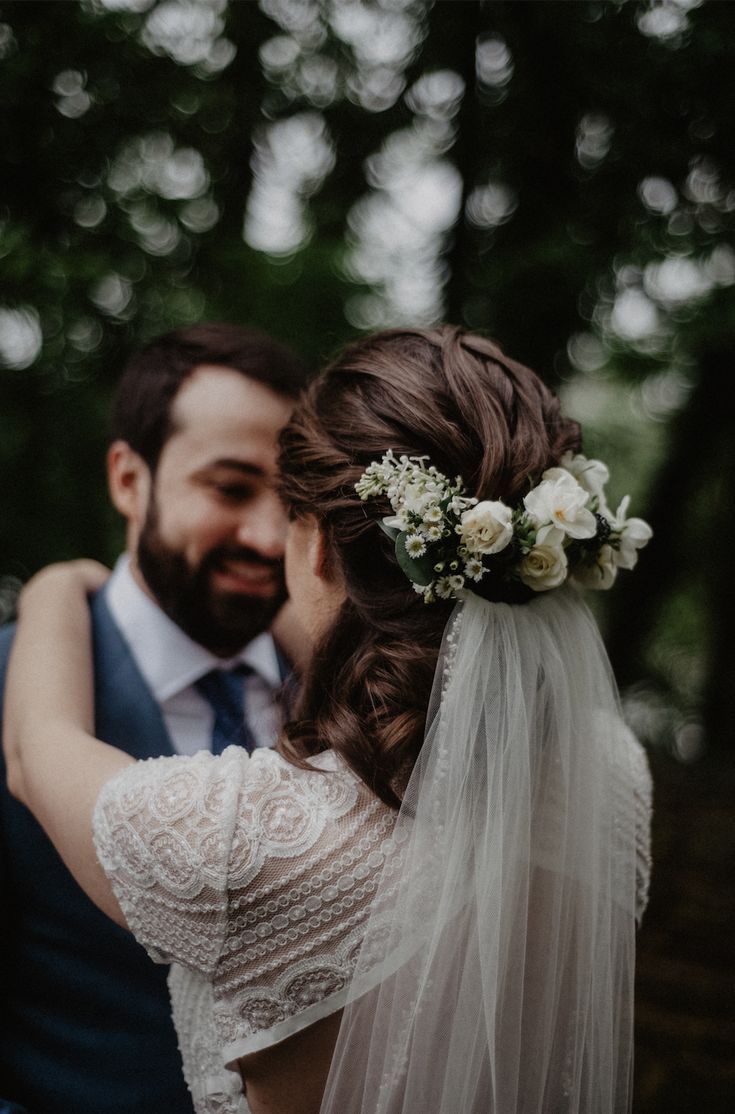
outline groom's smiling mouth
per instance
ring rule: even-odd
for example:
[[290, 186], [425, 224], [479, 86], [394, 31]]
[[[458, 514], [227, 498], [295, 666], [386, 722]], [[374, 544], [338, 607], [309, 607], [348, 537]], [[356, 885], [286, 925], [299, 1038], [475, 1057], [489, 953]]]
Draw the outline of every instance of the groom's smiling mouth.
[[280, 590], [282, 582], [280, 567], [251, 559], [230, 557], [220, 559], [213, 568], [211, 575], [213, 585], [221, 591], [262, 597], [266, 598], [274, 595]]

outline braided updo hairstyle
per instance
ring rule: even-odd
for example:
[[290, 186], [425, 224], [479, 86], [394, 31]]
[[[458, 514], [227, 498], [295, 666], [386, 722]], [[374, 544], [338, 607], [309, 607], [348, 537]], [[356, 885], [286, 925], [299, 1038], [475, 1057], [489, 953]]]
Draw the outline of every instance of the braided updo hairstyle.
[[343, 584], [346, 598], [336, 619], [320, 643], [307, 670], [293, 720], [287, 725], [281, 751], [296, 764], [325, 749], [335, 749], [379, 798], [396, 809], [423, 741], [426, 714], [439, 650], [452, 600], [425, 605], [397, 564], [392, 543], [377, 524], [392, 511], [386, 498], [362, 502], [353, 487], [367, 466], [391, 448], [395, 455], [424, 456], [449, 478], [461, 476], [468, 494], [515, 504], [567, 450], [580, 450], [579, 425], [562, 417], [559, 401], [532, 371], [507, 358], [492, 342], [449, 325], [431, 329], [398, 329], [378, 333], [349, 345], [306, 391], [281, 437], [281, 493], [293, 519], [314, 514], [323, 533], [328, 561]]

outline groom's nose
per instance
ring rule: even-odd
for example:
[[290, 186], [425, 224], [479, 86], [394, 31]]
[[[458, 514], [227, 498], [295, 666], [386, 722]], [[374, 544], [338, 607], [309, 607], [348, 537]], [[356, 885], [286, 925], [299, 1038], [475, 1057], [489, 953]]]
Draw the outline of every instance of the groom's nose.
[[278, 496], [273, 492], [269, 492], [259, 503], [258, 507], [249, 507], [241, 516], [236, 533], [237, 542], [243, 546], [258, 552], [265, 558], [278, 559], [283, 558], [287, 528], [287, 516]]

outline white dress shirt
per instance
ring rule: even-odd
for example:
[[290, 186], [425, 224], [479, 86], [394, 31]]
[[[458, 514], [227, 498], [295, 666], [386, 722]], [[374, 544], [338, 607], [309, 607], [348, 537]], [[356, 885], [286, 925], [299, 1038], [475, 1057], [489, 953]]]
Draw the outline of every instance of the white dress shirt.
[[239, 664], [247, 664], [253, 671], [244, 681], [247, 723], [257, 746], [272, 746], [282, 721], [273, 695], [282, 683], [273, 638], [266, 632], [257, 636], [234, 657], [226, 660], [217, 657], [187, 636], [137, 584], [131, 572], [129, 558], [124, 555], [118, 561], [104, 590], [108, 607], [128, 646], [139, 670], [160, 707], [175, 750], [182, 755], [211, 748], [214, 714], [210, 705], [194, 686], [196, 681], [214, 668], [227, 669]]

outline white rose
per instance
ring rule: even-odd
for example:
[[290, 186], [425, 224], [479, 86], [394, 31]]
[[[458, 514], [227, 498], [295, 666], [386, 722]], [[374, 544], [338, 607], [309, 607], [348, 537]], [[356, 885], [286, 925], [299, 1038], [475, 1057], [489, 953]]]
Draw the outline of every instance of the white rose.
[[564, 550], [557, 546], [542, 544], [534, 547], [521, 561], [519, 571], [522, 582], [535, 591], [543, 591], [557, 587], [566, 579], [568, 561]]
[[625, 496], [613, 518], [612, 524], [613, 531], [619, 535], [619, 548], [614, 555], [616, 566], [628, 569], [633, 569], [637, 562], [638, 555], [637, 551], [649, 542], [653, 534], [652, 528], [643, 520], [635, 517], [626, 518], [627, 510], [630, 500], [630, 496]]
[[533, 523], [537, 528], [537, 543], [558, 546], [565, 535], [577, 539], [594, 537], [597, 527], [595, 515], [585, 507], [589, 499], [589, 493], [585, 491], [569, 472], [561, 468], [552, 468], [544, 473], [545, 479], [524, 497], [524, 504]]
[[598, 589], [609, 589], [615, 581], [617, 575], [616, 558], [615, 552], [610, 545], [606, 544], [601, 547], [593, 563], [578, 566], [574, 571], [573, 578], [575, 582], [587, 588]]
[[456, 528], [470, 552], [482, 554], [495, 554], [507, 547], [513, 537], [512, 510], [501, 501], [482, 501], [462, 514], [460, 525]]
[[602, 503], [604, 499], [604, 486], [609, 480], [609, 470], [603, 462], [593, 459], [588, 459], [582, 454], [574, 454], [570, 450], [561, 458], [561, 466], [572, 474], [579, 484], [589, 493], [598, 497]]

